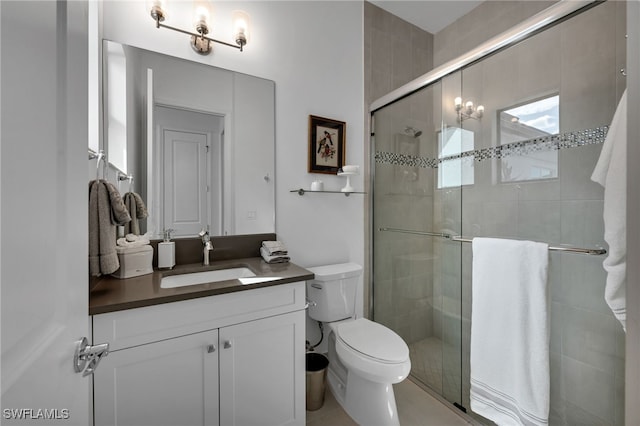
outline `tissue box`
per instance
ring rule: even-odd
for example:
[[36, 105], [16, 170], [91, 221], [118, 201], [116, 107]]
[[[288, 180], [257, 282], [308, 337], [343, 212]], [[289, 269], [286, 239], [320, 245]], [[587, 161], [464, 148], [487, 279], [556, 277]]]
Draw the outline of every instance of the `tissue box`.
[[149, 274], [153, 272], [152, 264], [153, 252], [153, 248], [149, 245], [142, 245], [144, 246], [132, 247], [116, 247], [116, 250], [120, 264], [120, 268], [111, 275], [117, 278], [124, 279]]

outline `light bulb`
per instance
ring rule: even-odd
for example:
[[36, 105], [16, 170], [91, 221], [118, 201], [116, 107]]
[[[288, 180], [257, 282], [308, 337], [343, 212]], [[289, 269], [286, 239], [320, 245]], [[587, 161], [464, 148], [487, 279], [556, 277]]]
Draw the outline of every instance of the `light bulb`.
[[454, 100], [454, 105], [456, 110], [460, 110], [462, 105], [462, 98], [460, 97], [456, 97]]
[[473, 112], [473, 103], [472, 101], [468, 101], [465, 105], [466, 111], [470, 113]]
[[476, 113], [478, 117], [482, 117], [484, 113], [484, 109], [485, 109], [483, 105], [478, 105], [478, 107], [476, 109]]
[[196, 31], [203, 34], [207, 34], [209, 32], [208, 27], [210, 19], [210, 11], [207, 3], [203, 1], [197, 1], [194, 5], [195, 9], [194, 16], [194, 24]]
[[243, 46], [247, 44], [249, 39], [249, 16], [246, 12], [239, 10], [235, 10], [232, 15], [233, 27], [233, 35], [234, 39], [238, 45]]
[[147, 10], [149, 10], [151, 17], [155, 20], [164, 21], [167, 17], [167, 0], [147, 0], [146, 5]]

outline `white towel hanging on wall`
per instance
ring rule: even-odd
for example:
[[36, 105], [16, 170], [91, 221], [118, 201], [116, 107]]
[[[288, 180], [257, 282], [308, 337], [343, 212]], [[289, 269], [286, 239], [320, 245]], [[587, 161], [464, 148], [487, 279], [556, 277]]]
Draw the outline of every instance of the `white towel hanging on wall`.
[[605, 300], [626, 332], [626, 214], [627, 130], [627, 98], [626, 89], [621, 98], [605, 140], [600, 156], [590, 180], [598, 183], [604, 187], [604, 239], [609, 245], [608, 255], [602, 265], [607, 272], [605, 291]]

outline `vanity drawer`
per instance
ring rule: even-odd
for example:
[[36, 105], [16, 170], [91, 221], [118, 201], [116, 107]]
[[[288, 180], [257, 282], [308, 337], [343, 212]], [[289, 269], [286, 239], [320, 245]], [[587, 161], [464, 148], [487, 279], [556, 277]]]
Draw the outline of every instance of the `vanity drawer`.
[[297, 282], [181, 301], [96, 315], [92, 317], [93, 333], [93, 342], [109, 342], [111, 352], [131, 347], [217, 328], [304, 309], [305, 303], [305, 282]]

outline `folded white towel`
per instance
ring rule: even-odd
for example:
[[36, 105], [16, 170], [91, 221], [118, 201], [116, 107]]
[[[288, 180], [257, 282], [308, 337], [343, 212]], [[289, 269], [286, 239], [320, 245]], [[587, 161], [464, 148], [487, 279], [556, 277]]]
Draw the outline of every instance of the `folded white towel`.
[[534, 242], [483, 238], [473, 238], [472, 284], [471, 361], [471, 410], [501, 425], [548, 425], [550, 388], [549, 355], [549, 316], [547, 283], [548, 269], [548, 245]]
[[119, 238], [117, 241], [117, 246], [124, 247], [138, 247], [150, 244], [150, 240], [146, 237], [142, 236], [138, 236], [136, 240], [130, 240], [132, 234], [127, 234], [126, 238]]
[[260, 250], [261, 255], [265, 262], [272, 264], [273, 263], [285, 263], [290, 261], [290, 257], [286, 255], [270, 255], [267, 250], [263, 247], [261, 247]]
[[626, 210], [627, 133], [626, 130], [627, 114], [626, 91], [622, 95], [608, 132], [597, 164], [590, 179], [604, 186], [604, 239], [609, 245], [608, 255], [603, 262], [603, 266], [607, 273], [605, 292], [605, 299], [609, 306], [626, 331]]
[[287, 247], [280, 241], [263, 241], [261, 246], [265, 249], [269, 256], [280, 255], [287, 255], [288, 253]]

